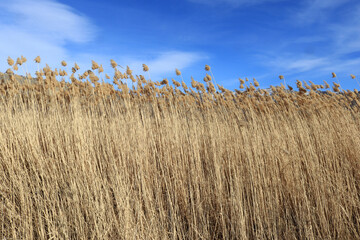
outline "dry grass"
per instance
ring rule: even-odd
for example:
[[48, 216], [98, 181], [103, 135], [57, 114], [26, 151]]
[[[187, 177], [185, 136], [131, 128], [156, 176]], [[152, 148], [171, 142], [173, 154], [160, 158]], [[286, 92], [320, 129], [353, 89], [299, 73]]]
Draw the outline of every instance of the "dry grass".
[[[359, 97], [355, 91], [321, 94], [314, 84], [309, 91], [298, 84], [299, 91], [286, 91], [280, 87], [272, 87], [272, 95], [251, 85], [244, 90], [232, 92], [218, 85], [220, 91], [215, 91], [213, 83], [206, 81], [207, 86], [194, 80], [192, 88], [176, 82], [175, 87], [169, 85], [169, 81], [154, 82], [142, 76], [133, 76], [129, 67], [122, 73], [116, 69], [117, 65], [113, 60], [115, 90], [113, 85], [100, 83], [96, 73], [87, 71], [78, 78], [71, 76], [72, 84], [57, 80], [59, 73], [49, 69], [37, 74], [39, 78], [20, 83], [10, 74], [0, 87], [0, 239], [360, 239], [360, 130]], [[136, 80], [134, 89], [130, 90], [121, 80], [130, 78]], [[94, 62], [95, 69], [101, 67]]]

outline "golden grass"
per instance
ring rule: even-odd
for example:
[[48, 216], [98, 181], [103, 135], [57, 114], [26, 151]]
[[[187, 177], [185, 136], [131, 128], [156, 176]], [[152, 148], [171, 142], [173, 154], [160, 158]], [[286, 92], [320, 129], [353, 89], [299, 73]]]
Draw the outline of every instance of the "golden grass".
[[[174, 86], [169, 86], [169, 81], [153, 82], [143, 76], [133, 76], [129, 67], [122, 74], [117, 68], [117, 62], [112, 61], [115, 72], [113, 79], [119, 90], [115, 90], [113, 85], [99, 82], [99, 77], [90, 70], [81, 74], [82, 78], [71, 77], [71, 83], [57, 80], [59, 73], [46, 68], [37, 73], [38, 78], [21, 81], [10, 72], [0, 86], [0, 239], [356, 239], [360, 238], [360, 131], [359, 96], [357, 91], [343, 91], [341, 95], [330, 92], [321, 95], [314, 83], [308, 91], [298, 82], [299, 91], [289, 91], [281, 87], [272, 87], [273, 94], [250, 85], [243, 91], [230, 91], [221, 86], [216, 92], [212, 82], [206, 82], [207, 86], [193, 79], [192, 88], [173, 80]], [[129, 89], [122, 79], [136, 79], [134, 89]], [[94, 62], [95, 70], [101, 66]]]

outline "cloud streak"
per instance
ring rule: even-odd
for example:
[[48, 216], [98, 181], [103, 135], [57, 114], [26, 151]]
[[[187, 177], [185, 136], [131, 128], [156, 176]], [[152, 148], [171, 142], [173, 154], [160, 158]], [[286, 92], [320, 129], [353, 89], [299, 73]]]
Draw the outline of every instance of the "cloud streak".
[[140, 67], [144, 62], [149, 66], [151, 74], [155, 77], [156, 76], [159, 78], [165, 78], [169, 74], [175, 74], [175, 67], [181, 70], [186, 68], [199, 61], [208, 58], [204, 54], [193, 52], [170, 51], [168, 52], [157, 53], [155, 58], [146, 60], [145, 56], [143, 60], [133, 60], [129, 59], [128, 61], [130, 66], [137, 70], [138, 73], [142, 71]]
[[194, 3], [204, 4], [212, 6], [223, 4], [229, 5], [233, 7], [238, 7], [245, 6], [256, 5], [265, 3], [270, 2], [275, 2], [284, 1], [282, 0], [210, 0], [212, 1], [206, 0], [187, 0]]
[[77, 43], [82, 43], [90, 41], [94, 38], [96, 32], [96, 28], [87, 17], [80, 14], [68, 6], [52, 0], [14, 0], [4, 3], [0, 3], [0, 8], [8, 13], [8, 15], [13, 23], [8, 25], [19, 31], [35, 33], [40, 37], [60, 42], [69, 41]]
[[[5, 71], [9, 67], [6, 63], [7, 55], [15, 59], [23, 54], [29, 61], [27, 64], [29, 72], [33, 73], [37, 70], [37, 66], [32, 61], [38, 54], [42, 59], [41, 67], [47, 63], [52, 67], [59, 67], [61, 61], [66, 59], [70, 68], [75, 61], [81, 67], [80, 71], [91, 68], [91, 60], [94, 60], [103, 65], [106, 72], [113, 73], [109, 63], [111, 59], [117, 59], [121, 65], [129, 65], [135, 70], [134, 74], [142, 74], [142, 64], [145, 63], [149, 65], [152, 77], [165, 77], [166, 74], [173, 72], [175, 68], [186, 68], [203, 58], [203, 54], [195, 52], [173, 51], [159, 51], [152, 54], [139, 54], [135, 57], [121, 55], [117, 57], [117, 53], [111, 56], [89, 49], [73, 51], [68, 47], [69, 42], [80, 46], [96, 40], [96, 37], [99, 30], [88, 17], [83, 15], [72, 8], [55, 0], [15, 0], [8, 2], [0, 2], [0, 10], [3, 13], [0, 18], [0, 28], [4, 37], [0, 38], [0, 54], [3, 58], [0, 62], [0, 71]], [[133, 55], [137, 54], [142, 49], [134, 49]], [[23, 74], [20, 68], [19, 74]]]
[[[290, 38], [284, 39], [285, 44], [275, 52], [271, 50], [258, 57], [262, 63], [274, 72], [294, 77], [299, 75], [311, 79], [318, 77], [329, 75], [334, 71], [340, 76], [347, 78], [351, 74], [360, 74], [358, 70], [360, 65], [360, 31], [357, 27], [360, 23], [359, 12], [360, 14], [360, 4], [358, 3], [351, 5], [351, 12], [346, 4], [349, 0], [316, 0], [314, 1], [309, 1], [299, 9], [298, 8], [296, 18], [290, 15], [285, 18], [291, 23], [295, 23], [295, 28], [311, 27], [313, 31], [302, 36], [296, 36], [296, 39]], [[343, 8], [342, 11], [350, 13], [345, 16], [338, 17], [337, 21], [329, 21], [335, 11], [340, 11], [339, 8]], [[301, 51], [308, 48], [318, 50], [305, 53]]]
[[[148, 65], [151, 78], [155, 81], [161, 80], [164, 78], [168, 78], [175, 74], [175, 68], [182, 70], [186, 69], [190, 67], [197, 62], [208, 58], [204, 53], [196, 52], [172, 51], [166, 51], [164, 52], [155, 52], [150, 55], [130, 56], [122, 56], [117, 58], [113, 56], [97, 55], [81, 54], [79, 57], [80, 62], [79, 66], [83, 69], [89, 69], [91, 66], [91, 59], [96, 61], [98, 64], [102, 64], [104, 68], [104, 72], [107, 73], [112, 74], [114, 71], [110, 65], [110, 59], [114, 59], [118, 64], [125, 68], [128, 66], [132, 69], [134, 75], [139, 75], [141, 74], [147, 76], [143, 71], [142, 64]], [[124, 69], [119, 68], [120, 71], [124, 71]]]
[[[77, 13], [70, 7], [52, 0], [13, 0], [13, 1], [0, 3], [0, 10], [6, 15], [6, 19], [0, 19], [0, 28], [4, 37], [0, 38], [0, 55], [4, 57], [0, 63], [0, 67], [3, 72], [7, 68], [6, 61], [7, 55], [15, 58], [22, 55], [26, 57], [30, 60], [39, 55], [50, 65], [58, 65], [61, 60], [69, 58], [72, 54], [66, 48], [66, 43], [75, 43], [79, 44], [91, 41], [96, 37], [96, 27], [92, 24], [88, 18]], [[34, 72], [36, 67], [29, 66], [29, 72]]]
[[328, 19], [332, 12], [341, 6], [350, 1], [348, 0], [307, 0], [300, 11], [295, 15], [298, 23], [302, 25], [306, 24], [310, 24], [322, 22]]

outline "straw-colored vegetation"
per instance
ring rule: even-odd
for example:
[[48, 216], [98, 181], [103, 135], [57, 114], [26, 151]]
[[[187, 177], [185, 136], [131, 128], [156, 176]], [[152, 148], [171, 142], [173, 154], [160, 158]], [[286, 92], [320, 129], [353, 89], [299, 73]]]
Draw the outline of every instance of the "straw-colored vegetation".
[[[183, 80], [180, 70], [176, 70], [177, 79], [155, 82], [150, 80], [151, 66], [143, 66], [146, 76], [134, 75], [130, 67], [122, 68], [112, 59], [111, 64], [115, 71], [111, 80], [113, 84], [105, 83], [101, 78], [110, 78], [95, 61], [92, 65], [92, 70], [82, 71], [76, 63], [73, 67], [63, 61], [61, 69], [40, 68], [41, 58], [34, 59], [39, 68], [34, 79], [27, 73], [24, 78], [16, 75], [16, 71], [26, 73], [26, 58], [8, 59], [10, 67], [1, 77], [0, 92], [0, 239], [360, 239], [360, 98], [357, 91], [341, 91], [338, 82], [325, 94], [319, 90], [331, 87], [326, 83], [322, 85], [297, 81], [297, 91], [282, 85], [268, 91], [258, 88], [259, 82], [240, 79], [240, 90], [230, 91], [215, 83], [210, 67], [206, 65], [203, 82], [192, 80], [190, 88]], [[71, 83], [61, 79], [67, 77]], [[350, 81], [357, 79], [352, 75]]]

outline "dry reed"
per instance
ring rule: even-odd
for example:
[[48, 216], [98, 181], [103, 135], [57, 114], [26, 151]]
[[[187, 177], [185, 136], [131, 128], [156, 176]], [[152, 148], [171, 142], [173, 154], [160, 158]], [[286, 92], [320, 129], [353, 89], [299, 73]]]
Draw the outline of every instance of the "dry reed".
[[[219, 85], [220, 92], [216, 92], [212, 82], [207, 82], [208, 87], [192, 79], [192, 88], [173, 79], [174, 89], [167, 79], [160, 82], [154, 82], [142, 76], [134, 78], [129, 66], [124, 74], [116, 70], [117, 65], [112, 59], [111, 64], [115, 70], [114, 85], [98, 81], [99, 77], [91, 70], [85, 71], [81, 78], [71, 77], [71, 83], [57, 80], [66, 76], [64, 70], [54, 71], [47, 67], [37, 72], [37, 79], [31, 79], [31, 84], [24, 83], [10, 70], [0, 76], [0, 239], [360, 239], [360, 233], [360, 114], [360, 99], [357, 91], [346, 91], [339, 93], [319, 91], [313, 82], [308, 90], [297, 80], [298, 91], [289, 91], [282, 87], [271, 86], [271, 92], [256, 88], [251, 84], [244, 90], [230, 91]], [[124, 82], [129, 76], [137, 81], [131, 90]], [[93, 63], [94, 70], [102, 67]], [[242, 87], [246, 81], [239, 79]], [[335, 89], [341, 87], [334, 82]], [[22, 64], [24, 59], [16, 62]]]

